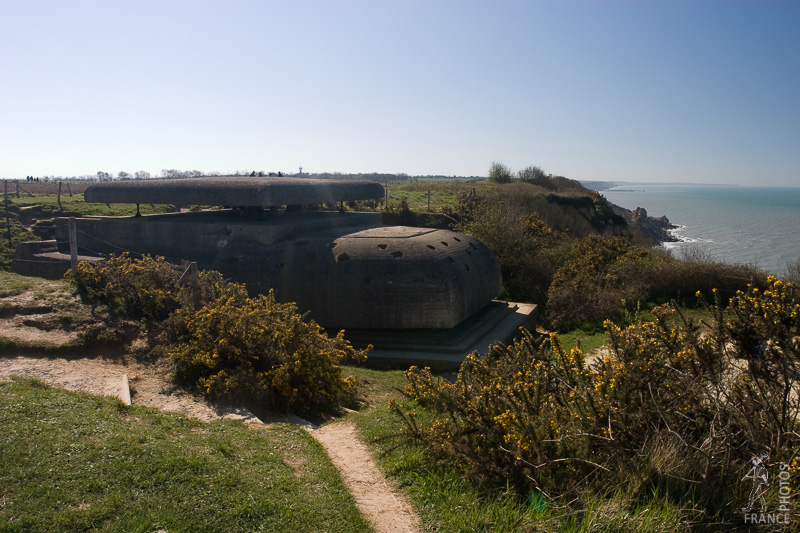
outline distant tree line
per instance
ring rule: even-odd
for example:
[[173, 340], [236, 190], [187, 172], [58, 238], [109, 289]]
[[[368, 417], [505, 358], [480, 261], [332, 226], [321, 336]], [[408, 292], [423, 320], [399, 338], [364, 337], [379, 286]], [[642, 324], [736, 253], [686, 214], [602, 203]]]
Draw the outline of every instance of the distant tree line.
[[[168, 178], [172, 179], [198, 177], [230, 176], [243, 177], [302, 177], [320, 179], [342, 179], [367, 180], [385, 183], [410, 183], [420, 181], [477, 181], [486, 180], [485, 176], [410, 175], [405, 173], [352, 173], [332, 172], [310, 173], [289, 173], [281, 171], [247, 170], [238, 169], [231, 172], [192, 170], [182, 170], [174, 169], [162, 169], [160, 173], [154, 174], [144, 170], [139, 170], [134, 172], [120, 171], [115, 174], [113, 172], [99, 171], [92, 175], [84, 175], [68, 177], [56, 176], [41, 176], [42, 181], [78, 180], [85, 181], [142, 180], [158, 178]], [[25, 176], [30, 180], [34, 176]]]

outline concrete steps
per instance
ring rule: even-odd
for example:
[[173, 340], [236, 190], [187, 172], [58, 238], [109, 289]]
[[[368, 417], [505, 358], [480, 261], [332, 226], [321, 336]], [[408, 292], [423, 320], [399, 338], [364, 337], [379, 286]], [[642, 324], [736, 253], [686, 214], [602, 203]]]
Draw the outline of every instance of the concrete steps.
[[[70, 254], [60, 252], [56, 240], [38, 241], [25, 242], [18, 244], [11, 265], [12, 272], [27, 276], [35, 276], [47, 279], [62, 279], [71, 266], [71, 259]], [[78, 261], [98, 261], [104, 258], [79, 252]]]

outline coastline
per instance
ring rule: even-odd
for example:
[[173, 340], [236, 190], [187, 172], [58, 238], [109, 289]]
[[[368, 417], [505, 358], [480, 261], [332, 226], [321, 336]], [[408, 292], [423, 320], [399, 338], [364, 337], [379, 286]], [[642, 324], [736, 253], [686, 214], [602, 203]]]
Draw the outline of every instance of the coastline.
[[658, 187], [648, 187], [646, 191], [606, 190], [601, 194], [614, 205], [641, 206], [658, 215], [665, 213], [676, 223], [665, 230], [669, 237], [659, 240], [665, 248], [680, 258], [679, 251], [697, 247], [706, 259], [725, 263], [753, 265], [771, 274], [780, 275], [786, 272], [788, 263], [800, 258], [800, 188], [714, 186], [690, 186], [671, 185]]

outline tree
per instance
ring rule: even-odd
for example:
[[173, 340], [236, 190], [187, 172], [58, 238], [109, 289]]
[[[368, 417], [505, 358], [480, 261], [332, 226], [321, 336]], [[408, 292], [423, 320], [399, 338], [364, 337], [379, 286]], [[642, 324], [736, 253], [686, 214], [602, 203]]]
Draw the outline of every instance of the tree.
[[120, 171], [118, 174], [118, 179], [121, 180], [128, 180], [132, 178], [131, 174], [124, 171]]
[[183, 171], [176, 169], [162, 169], [162, 173], [163, 177], [168, 178], [179, 178], [184, 177], [184, 175]]
[[137, 180], [145, 179], [149, 179], [151, 176], [150, 172], [145, 171], [141, 170], [140, 171], [136, 171], [134, 175]]
[[513, 177], [513, 173], [509, 167], [499, 162], [492, 162], [487, 179], [487, 181], [495, 183], [508, 183], [512, 181]]
[[546, 182], [547, 174], [538, 166], [529, 166], [517, 172], [518, 179], [524, 182], [531, 183], [538, 185], [542, 185]]
[[112, 175], [109, 173], [102, 171], [98, 171], [97, 173], [97, 177], [99, 181], [103, 181], [110, 180], [112, 179]]

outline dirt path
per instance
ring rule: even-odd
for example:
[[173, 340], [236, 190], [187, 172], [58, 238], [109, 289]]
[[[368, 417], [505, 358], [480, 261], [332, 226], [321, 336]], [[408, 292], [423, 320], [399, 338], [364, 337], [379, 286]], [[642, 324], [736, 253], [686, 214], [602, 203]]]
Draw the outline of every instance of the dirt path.
[[9, 380], [12, 375], [35, 378], [58, 388], [107, 396], [120, 396], [123, 374], [128, 377], [133, 404], [145, 406], [178, 413], [204, 421], [210, 421], [222, 418], [238, 419], [247, 422], [260, 422], [257, 418], [245, 409], [237, 409], [214, 406], [172, 384], [169, 377], [172, 371], [167, 363], [141, 365], [131, 357], [113, 358], [77, 358], [73, 359], [23, 356], [0, 357], [0, 381]]
[[[232, 418], [254, 423], [262, 422], [245, 409], [234, 409], [214, 406], [176, 387], [169, 379], [172, 371], [168, 363], [140, 364], [130, 357], [114, 358], [78, 358], [72, 359], [22, 356], [12, 357], [0, 357], [0, 381], [9, 380], [13, 375], [38, 379], [53, 386], [69, 390], [120, 397], [123, 375], [128, 375], [133, 404], [152, 407], [207, 421], [223, 418]], [[357, 507], [378, 533], [414, 533], [419, 531], [419, 520], [409, 503], [384, 477], [373, 460], [369, 451], [359, 439], [356, 428], [349, 422], [336, 422], [317, 429], [298, 417], [290, 416], [275, 420], [301, 425], [324, 447], [335, 467], [339, 470], [344, 482], [355, 498]]]
[[309, 432], [324, 447], [335, 467], [339, 470], [344, 482], [354, 496], [358, 509], [370, 522], [378, 533], [415, 533], [420, 531], [419, 520], [408, 501], [386, 480], [373, 460], [369, 451], [359, 439], [355, 426], [349, 422], [337, 422]]

